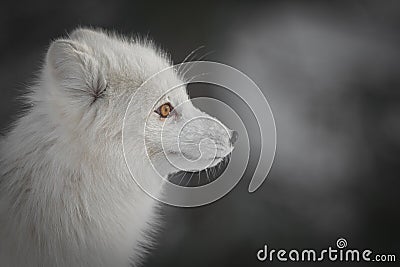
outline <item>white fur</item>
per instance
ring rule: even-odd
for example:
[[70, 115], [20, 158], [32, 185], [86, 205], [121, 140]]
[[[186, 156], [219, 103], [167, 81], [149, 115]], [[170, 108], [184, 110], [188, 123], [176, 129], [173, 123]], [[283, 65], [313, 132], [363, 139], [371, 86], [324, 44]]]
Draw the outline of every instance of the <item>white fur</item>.
[[[154, 74], [171, 65], [165, 55], [157, 51], [151, 43], [142, 41], [125, 39], [99, 31], [78, 28], [67, 38], [54, 41], [50, 47], [38, 82], [32, 89], [27, 101], [31, 107], [27, 113], [17, 121], [12, 129], [1, 142], [0, 195], [0, 266], [126, 266], [139, 263], [145, 247], [151, 243], [151, 238], [146, 234], [157, 228], [156, 202], [139, 188], [132, 178], [124, 161], [121, 136], [123, 117], [131, 96], [144, 81]], [[172, 143], [177, 130], [186, 121], [196, 115], [208, 116], [192, 106], [190, 102], [184, 107], [177, 107], [188, 98], [184, 86], [164, 96], [163, 95], [172, 85], [181, 83], [179, 75], [172, 69], [150, 83], [134, 99], [126, 122], [129, 128], [126, 155], [134, 158], [133, 174], [142, 183], [148, 183], [161, 193], [162, 185], [146, 175], [151, 166], [145, 151], [137, 149], [146, 138], [150, 158], [153, 164], [160, 166], [164, 176], [179, 170], [166, 161], [158, 136], [164, 131], [170, 139], [166, 138], [167, 155], [173, 157], [177, 154]], [[220, 128], [206, 122], [198, 122], [184, 132], [186, 139], [199, 143], [203, 138], [212, 138], [218, 145], [218, 155], [222, 157], [231, 152], [229, 139]], [[176, 106], [177, 116], [162, 120], [152, 109], [156, 98], [161, 97], [157, 106], [168, 100]], [[186, 147], [186, 155], [196, 157], [196, 149]], [[143, 131], [146, 120], [149, 129], [145, 137]]]

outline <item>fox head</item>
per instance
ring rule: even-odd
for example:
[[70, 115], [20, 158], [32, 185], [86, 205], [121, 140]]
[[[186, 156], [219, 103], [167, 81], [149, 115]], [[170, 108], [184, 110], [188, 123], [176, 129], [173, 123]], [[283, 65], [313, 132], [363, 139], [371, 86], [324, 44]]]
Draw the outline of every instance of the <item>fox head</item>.
[[[98, 31], [87, 29], [77, 29], [68, 38], [56, 40], [52, 43], [48, 51], [44, 72], [46, 89], [41, 94], [46, 100], [48, 112], [57, 126], [73, 142], [80, 141], [81, 146], [88, 146], [93, 153], [107, 153], [107, 148], [120, 148], [122, 133], [124, 127], [125, 150], [126, 156], [137, 162], [150, 162], [160, 175], [164, 177], [178, 171], [199, 171], [215, 165], [232, 152], [234, 142], [237, 137], [236, 133], [230, 130], [215, 118], [196, 108], [189, 99], [183, 78], [165, 54], [156, 49], [151, 42], [137, 39], [128, 39]], [[139, 163], [136, 168], [141, 168]]]

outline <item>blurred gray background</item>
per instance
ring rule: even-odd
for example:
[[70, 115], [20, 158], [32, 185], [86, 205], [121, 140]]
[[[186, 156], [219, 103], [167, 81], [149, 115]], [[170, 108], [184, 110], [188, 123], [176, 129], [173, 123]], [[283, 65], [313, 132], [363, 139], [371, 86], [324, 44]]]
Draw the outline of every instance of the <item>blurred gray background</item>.
[[[310, 248], [321, 249], [333, 246], [339, 237], [346, 238], [350, 248], [370, 249], [377, 253], [395, 254], [400, 258], [399, 168], [400, 138], [400, 1], [394, 1], [261, 1], [225, 2], [201, 1], [161, 2], [117, 0], [111, 2], [79, 1], [3, 1], [0, 13], [0, 78], [1, 86], [0, 125], [2, 129], [15, 119], [22, 106], [16, 99], [34, 79], [50, 41], [79, 26], [92, 26], [113, 29], [125, 34], [139, 34], [148, 36], [170, 53], [174, 62], [179, 63], [195, 48], [204, 45], [195, 58], [213, 50], [205, 59], [217, 61], [230, 65], [249, 75], [260, 87], [268, 99], [276, 120], [278, 142], [275, 162], [266, 182], [253, 195], [247, 192], [251, 170], [235, 189], [219, 201], [205, 207], [186, 209], [163, 205], [161, 209], [164, 224], [156, 238], [157, 242], [145, 260], [144, 266], [272, 266], [289, 265], [277, 262], [261, 263], [256, 260], [256, 252], [265, 244], [276, 249]], [[212, 96], [214, 91], [203, 87], [192, 94]], [[252, 156], [250, 166], [254, 166], [258, 157]], [[291, 263], [296, 266], [310, 263]]]

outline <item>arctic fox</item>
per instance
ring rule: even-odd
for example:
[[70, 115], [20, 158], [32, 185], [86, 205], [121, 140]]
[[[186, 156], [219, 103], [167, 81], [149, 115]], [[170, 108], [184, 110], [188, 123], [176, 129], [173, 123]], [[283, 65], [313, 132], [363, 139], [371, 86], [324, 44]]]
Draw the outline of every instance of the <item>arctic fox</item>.
[[[80, 28], [74, 31], [66, 38], [53, 41], [48, 50], [44, 64], [37, 83], [32, 87], [26, 101], [30, 107], [0, 142], [0, 265], [5, 267], [26, 266], [118, 266], [138, 265], [142, 259], [143, 249], [153, 241], [147, 233], [152, 232], [158, 223], [156, 201], [141, 190], [137, 183], [150, 183], [155, 192], [162, 193], [162, 183], [156, 182], [146, 171], [158, 164], [160, 173], [164, 178], [180, 169], [166, 160], [182, 153], [189, 158], [197, 158], [199, 149], [189, 146], [210, 138], [216, 146], [216, 153], [206, 150], [202, 151], [207, 159], [213, 158], [211, 167], [232, 152], [233, 131], [212, 125], [204, 120], [193, 121], [184, 131], [180, 131], [187, 121], [196, 116], [209, 117], [191, 104], [184, 85], [168, 92], [172, 85], [183, 83], [181, 75], [173, 68], [151, 82], [132, 99], [130, 111], [124, 120], [130, 129], [125, 146], [125, 157], [133, 157], [135, 164], [133, 168], [134, 180], [124, 160], [122, 141], [122, 128], [125, 112], [134, 93], [148, 78], [171, 65], [166, 55], [158, 50], [148, 41], [124, 38], [104, 31]], [[191, 142], [180, 144], [180, 152], [167, 142], [174, 142], [176, 138], [166, 139], [167, 149], [160, 140], [161, 131], [172, 137], [181, 135]], [[145, 139], [149, 151], [137, 149]], [[148, 136], [144, 136], [145, 122], [149, 127]]]

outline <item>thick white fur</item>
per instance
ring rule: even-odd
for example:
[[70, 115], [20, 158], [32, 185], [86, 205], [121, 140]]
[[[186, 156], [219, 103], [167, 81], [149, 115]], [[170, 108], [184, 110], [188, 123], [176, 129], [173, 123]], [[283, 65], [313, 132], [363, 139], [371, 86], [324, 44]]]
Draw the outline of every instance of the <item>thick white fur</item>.
[[[111, 34], [87, 29], [77, 29], [67, 38], [54, 41], [50, 47], [38, 82], [32, 89], [27, 101], [31, 107], [27, 113], [17, 121], [12, 129], [1, 142], [0, 151], [0, 265], [6, 267], [13, 266], [127, 266], [132, 262], [135, 266], [140, 262], [143, 249], [151, 243], [151, 238], [146, 234], [157, 228], [156, 202], [142, 191], [132, 178], [124, 161], [121, 136], [123, 117], [131, 96], [147, 78], [170, 65], [165, 55], [159, 52], [148, 42], [124, 39]], [[155, 98], [159, 99], [157, 106], [167, 101], [177, 106], [188, 98], [184, 87], [162, 96], [174, 84], [182, 83], [180, 77], [172, 69], [148, 85], [146, 89], [136, 95], [126, 121], [129, 127], [125, 150], [128, 157], [133, 157], [135, 163], [132, 172], [141, 183], [150, 183], [154, 190], [161, 192], [162, 185], [147, 175], [151, 165], [147, 153], [153, 163], [160, 166], [164, 176], [177, 170], [161, 156], [162, 147], [158, 137], [163, 129], [172, 136], [177, 134], [176, 128], [192, 117], [202, 113], [191, 105], [176, 109], [179, 116], [162, 120], [153, 110]], [[192, 130], [188, 129], [186, 137], [194, 142], [198, 142], [205, 137], [214, 139], [218, 145], [221, 158], [230, 152], [229, 136], [224, 136], [223, 130], [199, 122]], [[150, 153], [137, 149], [146, 137]], [[143, 128], [146, 120], [149, 126], [149, 136], [144, 137]], [[171, 145], [166, 154], [177, 155]], [[195, 153], [195, 149], [187, 148], [186, 154]]]

